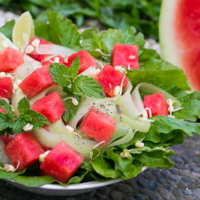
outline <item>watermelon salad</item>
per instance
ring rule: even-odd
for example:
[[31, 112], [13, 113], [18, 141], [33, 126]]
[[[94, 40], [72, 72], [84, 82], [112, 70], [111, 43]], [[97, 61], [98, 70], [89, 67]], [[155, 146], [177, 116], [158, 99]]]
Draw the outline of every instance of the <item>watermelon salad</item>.
[[79, 34], [77, 27], [70, 20], [55, 12], [49, 12], [48, 17], [48, 23], [41, 21], [34, 21], [34, 38], [25, 37], [26, 45], [18, 48], [13, 44], [11, 37], [14, 25], [11, 21], [0, 30], [7, 38], [5, 47], [0, 53], [0, 133], [1, 137], [0, 142], [0, 178], [12, 179], [21, 184], [32, 187], [52, 183], [65, 185], [96, 180], [102, 180], [120, 178], [129, 179], [141, 172], [144, 167], [160, 168], [171, 168], [173, 164], [169, 157], [173, 155], [173, 151], [167, 147], [182, 144], [186, 135], [192, 136], [195, 132], [200, 134], [200, 123], [195, 123], [200, 117], [200, 93], [196, 91], [191, 92], [191, 87], [184, 72], [180, 69], [165, 61], [153, 50], [144, 48], [145, 40], [142, 33], [137, 33], [134, 26], [125, 31], [111, 29], [101, 32], [95, 29], [89, 29]]

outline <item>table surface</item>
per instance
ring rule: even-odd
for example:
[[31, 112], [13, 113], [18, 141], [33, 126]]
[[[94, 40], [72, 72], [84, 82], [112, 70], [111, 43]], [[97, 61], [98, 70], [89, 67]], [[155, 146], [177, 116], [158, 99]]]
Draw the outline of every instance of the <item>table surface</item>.
[[193, 137], [186, 137], [183, 144], [174, 146], [169, 148], [174, 150], [175, 155], [169, 158], [175, 163], [174, 168], [168, 169], [148, 169], [134, 178], [112, 185], [101, 188], [88, 193], [83, 194], [70, 197], [47, 196], [39, 195], [21, 190], [7, 183], [0, 179], [0, 199], [11, 200], [18, 200], [16, 199], [25, 200], [34, 200], [38, 199], [43, 200], [80, 200], [140, 200], [200, 200], [200, 174], [199, 170], [200, 164], [200, 135], [195, 134]]

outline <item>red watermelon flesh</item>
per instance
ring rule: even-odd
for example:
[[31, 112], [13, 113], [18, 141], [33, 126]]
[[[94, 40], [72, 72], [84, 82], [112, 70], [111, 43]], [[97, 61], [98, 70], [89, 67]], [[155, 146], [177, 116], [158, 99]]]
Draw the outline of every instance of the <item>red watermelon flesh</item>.
[[14, 71], [16, 68], [24, 63], [24, 58], [22, 57], [24, 57], [23, 53], [10, 47], [7, 47], [7, 48], [1, 51], [0, 52], [0, 72], [5, 72]]
[[57, 92], [52, 93], [38, 100], [32, 105], [31, 109], [36, 111], [40, 113], [46, 117], [50, 123], [52, 123], [58, 121], [61, 117], [65, 110], [65, 106], [61, 98]]
[[15, 138], [10, 141], [4, 148], [4, 149], [6, 153], [10, 159], [13, 166], [16, 168], [19, 161], [19, 166], [17, 170], [18, 172], [22, 170], [26, 167], [30, 166], [38, 161], [39, 157], [40, 154], [44, 153], [44, 151], [42, 147], [35, 137], [33, 133], [29, 132], [25, 132], [27, 133], [21, 133], [16, 135]]
[[10, 99], [8, 98], [11, 98], [12, 94], [12, 79], [9, 77], [3, 77], [5, 78], [0, 78], [0, 97], [6, 98]]
[[[108, 64], [100, 71], [100, 72], [95, 78], [95, 79], [102, 87], [107, 97], [114, 97], [114, 90], [116, 86], [121, 86], [121, 83], [124, 77], [124, 75]], [[128, 78], [126, 77], [123, 82], [123, 86], [122, 88], [123, 90], [128, 81]]]
[[35, 70], [27, 77], [21, 82], [19, 86], [20, 88], [23, 92], [25, 94], [29, 97], [27, 98], [31, 98], [39, 93], [43, 90], [52, 85], [55, 84], [49, 72], [49, 68], [47, 67], [42, 67]]
[[114, 67], [123, 65], [124, 66], [128, 69], [132, 69], [133, 68], [137, 70], [139, 68], [138, 55], [138, 46], [134, 45], [119, 44], [115, 44], [113, 48], [112, 55], [112, 66], [114, 66]]
[[200, 90], [200, 46], [198, 45], [200, 42], [200, 0], [175, 0], [177, 1], [162, 0], [162, 4], [159, 27], [160, 31], [159, 36], [160, 34], [160, 39], [162, 55], [163, 59], [174, 64], [174, 65], [183, 69], [186, 74], [191, 85], [193, 90]]
[[154, 93], [156, 94], [152, 94], [150, 95], [144, 96], [144, 100], [143, 105], [144, 103], [144, 108], [150, 108], [151, 112], [152, 112], [152, 116], [159, 115], [169, 116], [168, 115], [168, 107], [167, 102], [164, 97], [162, 93]]
[[[55, 56], [55, 57], [51, 58], [50, 60], [47, 60], [47, 61], [41, 61], [42, 66], [45, 66], [48, 67], [54, 63], [52, 62], [51, 61], [54, 61], [54, 58], [56, 58], [57, 57], [59, 59], [59, 62], [60, 64], [66, 65], [66, 63], [64, 62], [64, 58], [61, 56], [60, 55]], [[52, 60], [50, 61], [50, 60]]]
[[4, 109], [0, 107], [0, 112], [7, 113]]
[[73, 148], [63, 141], [60, 141], [50, 152], [46, 157], [44, 161], [40, 166], [40, 167], [45, 173], [59, 181], [63, 183], [66, 183], [73, 175], [77, 170], [81, 164], [84, 159], [80, 154], [76, 152]]
[[77, 56], [80, 56], [80, 68], [78, 74], [79, 74], [84, 71], [90, 67], [94, 67], [96, 70], [97, 68], [96, 60], [86, 51], [84, 50], [80, 50], [82, 51], [77, 51], [79, 52], [75, 53], [68, 57], [68, 63], [64, 65], [68, 66], [66, 67], [70, 67], [70, 66]]
[[106, 141], [102, 144], [105, 146], [106, 146], [112, 136], [114, 132], [117, 127], [117, 121], [111, 117], [102, 112], [97, 109], [93, 107], [91, 107], [88, 113], [82, 123], [80, 129], [81, 131], [90, 137], [99, 142]]
[[[49, 56], [51, 55], [47, 54], [38, 54], [38, 51], [37, 53], [36, 48], [32, 53], [28, 54], [29, 56], [36, 60], [40, 62]], [[35, 39], [39, 39], [40, 41], [40, 46], [41, 44], [44, 45], [52, 44], [52, 45], [54, 44], [50, 42], [40, 38], [34, 37], [33, 37], [29, 43], [28, 45], [32, 45], [32, 43]]]
[[4, 135], [0, 137], [4, 142], [6, 146], [12, 139], [14, 139], [14, 136], [13, 135], [9, 135], [8, 137], [5, 135]]

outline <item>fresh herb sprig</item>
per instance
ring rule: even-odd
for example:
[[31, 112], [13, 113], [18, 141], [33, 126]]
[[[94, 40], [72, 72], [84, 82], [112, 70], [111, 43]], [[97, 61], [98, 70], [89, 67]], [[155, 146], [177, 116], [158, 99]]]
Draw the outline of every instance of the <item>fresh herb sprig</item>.
[[0, 134], [1, 136], [5, 134], [5, 133], [9, 134], [13, 134], [25, 132], [24, 127], [28, 123], [32, 125], [32, 128], [29, 130], [27, 131], [30, 131], [41, 128], [44, 124], [49, 124], [49, 123], [46, 117], [39, 113], [30, 109], [30, 105], [28, 101], [24, 98], [22, 99], [21, 99], [18, 105], [18, 110], [20, 114], [18, 117], [15, 115], [13, 111], [11, 106], [6, 102], [4, 100], [0, 100], [0, 107], [4, 109], [7, 113], [0, 112]]
[[[92, 98], [105, 98], [106, 96], [102, 87], [99, 83], [92, 78], [83, 75], [77, 76], [80, 68], [80, 57], [78, 56], [72, 63], [70, 67], [71, 68], [68, 68], [64, 65], [56, 63], [52, 64], [49, 68], [49, 71], [52, 78], [57, 84], [63, 87], [63, 91], [68, 94], [67, 95], [62, 97], [62, 100], [63, 98], [66, 109], [66, 110], [63, 115], [63, 119], [68, 123], [75, 115], [80, 105], [82, 98], [81, 94]], [[79, 104], [75, 105], [74, 105], [71, 99], [71, 98], [75, 98]]]

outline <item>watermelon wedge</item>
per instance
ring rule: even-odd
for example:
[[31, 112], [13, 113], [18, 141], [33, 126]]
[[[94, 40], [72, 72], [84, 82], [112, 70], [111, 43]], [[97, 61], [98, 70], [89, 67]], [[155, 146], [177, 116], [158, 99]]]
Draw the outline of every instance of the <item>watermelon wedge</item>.
[[200, 42], [200, 30], [199, 32], [200, 26], [200, 4], [199, 0], [163, 0], [162, 4], [161, 11], [159, 26], [159, 30], [161, 50], [164, 61], [165, 60], [172, 63], [177, 66], [183, 69], [186, 74], [191, 85], [193, 90], [200, 90], [200, 46], [198, 45]]

